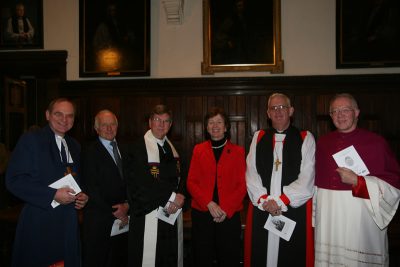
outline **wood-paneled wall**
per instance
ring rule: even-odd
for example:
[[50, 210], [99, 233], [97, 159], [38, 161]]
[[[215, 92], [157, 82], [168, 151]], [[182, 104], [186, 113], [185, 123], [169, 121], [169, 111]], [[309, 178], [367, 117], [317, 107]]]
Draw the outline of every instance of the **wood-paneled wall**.
[[106, 108], [115, 112], [119, 119], [119, 131], [118, 138], [123, 142], [128, 142], [143, 135], [147, 128], [147, 117], [152, 107], [160, 103], [167, 104], [174, 112], [174, 122], [169, 136], [178, 147], [184, 160], [189, 161], [193, 146], [204, 139], [203, 118], [209, 107], [216, 106], [223, 107], [229, 115], [232, 122], [232, 141], [248, 148], [253, 134], [257, 129], [269, 127], [266, 115], [266, 99], [272, 92], [283, 92], [289, 96], [295, 109], [293, 123], [301, 128], [310, 130], [317, 137], [333, 129], [328, 113], [329, 100], [335, 93], [344, 92], [352, 93], [359, 102], [361, 113], [359, 125], [384, 135], [392, 145], [394, 151], [400, 159], [400, 118], [397, 106], [400, 99], [400, 75], [389, 75], [329, 76], [248, 78], [141, 79], [135, 80], [68, 81], [60, 86], [60, 95], [69, 97], [77, 103], [78, 113], [72, 134], [83, 143], [94, 137], [93, 118], [97, 111]]

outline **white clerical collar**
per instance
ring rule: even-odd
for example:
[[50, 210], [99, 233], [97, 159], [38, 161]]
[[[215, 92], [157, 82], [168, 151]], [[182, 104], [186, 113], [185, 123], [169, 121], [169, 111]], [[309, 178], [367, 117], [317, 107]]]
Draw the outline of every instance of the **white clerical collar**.
[[160, 162], [159, 155], [159, 149], [157, 145], [158, 143], [159, 145], [158, 141], [168, 142], [168, 143], [172, 150], [174, 157], [175, 158], [179, 158], [179, 156], [171, 142], [170, 142], [166, 136], [162, 140], [158, 139], [152, 134], [151, 130], [148, 130], [144, 136], [144, 139], [146, 147], [148, 158], [148, 162]]
[[160, 146], [164, 146], [165, 141], [166, 139], [166, 137], [162, 138], [164, 139], [159, 139], [155, 137], [154, 137], [156, 141]]
[[276, 133], [275, 134], [275, 141], [278, 142], [282, 142], [285, 138], [286, 134]]

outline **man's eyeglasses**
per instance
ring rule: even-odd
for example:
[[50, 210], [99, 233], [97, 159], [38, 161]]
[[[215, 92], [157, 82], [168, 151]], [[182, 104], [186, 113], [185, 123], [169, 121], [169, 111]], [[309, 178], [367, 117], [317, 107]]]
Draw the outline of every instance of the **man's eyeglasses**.
[[51, 115], [58, 119], [74, 119], [74, 114], [66, 114], [62, 112], [57, 111], [52, 113], [51, 114]]
[[170, 119], [163, 120], [157, 117], [153, 117], [152, 120], [157, 123], [161, 124], [162, 123], [168, 124], [172, 123], [172, 120]]
[[334, 109], [329, 112], [330, 115], [332, 116], [336, 116], [340, 114], [348, 115], [355, 110], [351, 108], [341, 108], [339, 109]]
[[283, 105], [278, 105], [276, 106], [270, 106], [268, 109], [271, 111], [278, 111], [285, 110], [290, 107]]

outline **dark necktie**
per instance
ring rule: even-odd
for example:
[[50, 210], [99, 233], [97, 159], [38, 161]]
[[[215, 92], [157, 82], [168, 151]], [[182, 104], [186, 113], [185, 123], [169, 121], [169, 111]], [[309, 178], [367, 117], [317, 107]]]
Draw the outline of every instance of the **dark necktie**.
[[66, 151], [64, 144], [65, 141], [63, 139], [61, 142], [61, 155], [62, 161], [64, 164], [68, 164], [67, 156]]
[[117, 144], [115, 141], [111, 141], [110, 143], [113, 148], [113, 153], [115, 162], [118, 168], [121, 178], [123, 178], [122, 163], [121, 158], [118, 151]]

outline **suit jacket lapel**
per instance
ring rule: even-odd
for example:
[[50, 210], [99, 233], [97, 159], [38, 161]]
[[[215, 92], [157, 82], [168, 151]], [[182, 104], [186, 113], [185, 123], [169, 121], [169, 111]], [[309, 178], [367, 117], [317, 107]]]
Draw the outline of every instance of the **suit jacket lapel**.
[[104, 163], [114, 167], [117, 172], [119, 172], [118, 168], [113, 158], [110, 154], [106, 148], [101, 142], [98, 138], [96, 141], [96, 146], [99, 153], [99, 157], [103, 158], [105, 162]]
[[60, 152], [55, 139], [55, 135], [54, 133], [49, 126], [48, 126], [44, 128], [44, 133], [43, 137], [45, 138], [45, 142], [48, 142], [49, 145], [47, 146], [49, 150], [49, 154], [51, 155], [51, 158], [55, 164], [53, 165], [56, 166], [62, 166], [63, 164], [60, 157]]

